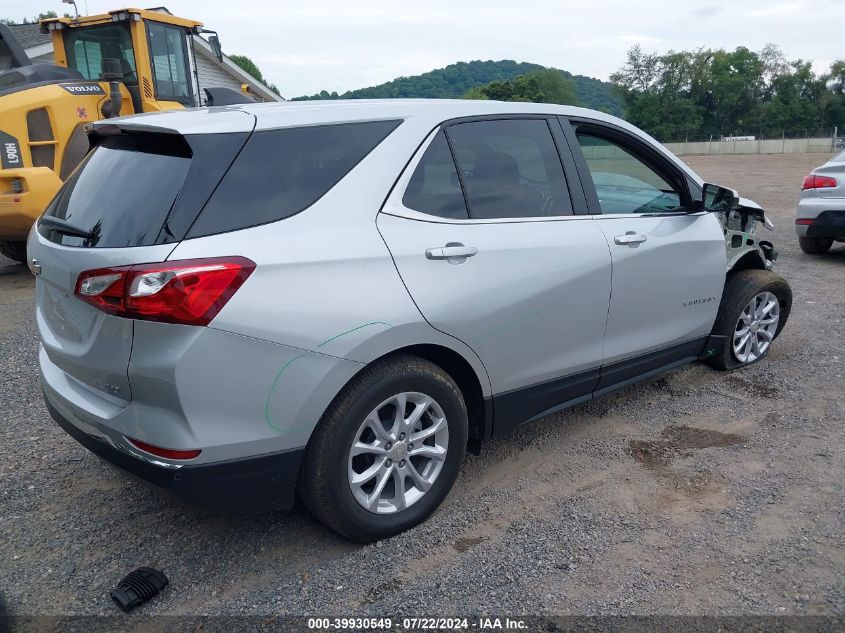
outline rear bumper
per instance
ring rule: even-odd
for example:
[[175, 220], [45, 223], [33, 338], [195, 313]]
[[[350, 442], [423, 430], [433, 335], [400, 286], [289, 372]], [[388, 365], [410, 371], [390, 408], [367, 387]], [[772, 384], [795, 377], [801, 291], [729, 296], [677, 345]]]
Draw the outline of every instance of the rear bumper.
[[84, 430], [57, 410], [45, 395], [45, 400], [49, 413], [67, 433], [91, 452], [136, 478], [190, 504], [213, 512], [228, 513], [242, 513], [288, 509], [293, 505], [298, 472], [305, 448], [247, 458], [200, 465], [175, 465], [141, 458], [117, 448], [105, 437]]
[[801, 237], [845, 239], [845, 210], [830, 210], [821, 212], [817, 217], [812, 219], [812, 223], [808, 224], [796, 224], [796, 232]]

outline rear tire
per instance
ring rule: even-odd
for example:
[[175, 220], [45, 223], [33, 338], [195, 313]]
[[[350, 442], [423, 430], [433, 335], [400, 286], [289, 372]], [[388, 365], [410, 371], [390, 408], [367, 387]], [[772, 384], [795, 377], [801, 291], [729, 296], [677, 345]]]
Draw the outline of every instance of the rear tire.
[[[731, 370], [758, 362], [768, 355], [772, 342], [781, 332], [789, 316], [792, 300], [792, 292], [787, 282], [781, 276], [769, 271], [751, 269], [738, 271], [727, 278], [718, 313], [712, 333], [726, 338], [725, 345], [719, 354], [707, 359], [708, 364], [720, 370]], [[753, 349], [744, 345], [753, 336], [760, 346]], [[773, 313], [777, 313], [777, 322], [767, 323]], [[772, 305], [771, 296], [775, 297], [777, 306]], [[754, 308], [758, 307], [758, 316], [754, 316]], [[768, 306], [769, 312], [761, 314]]]
[[802, 251], [808, 254], [822, 254], [828, 252], [834, 241], [832, 238], [799, 237], [799, 245]]
[[10, 241], [0, 240], [0, 253], [8, 258], [21, 263], [26, 263], [26, 241]]
[[410, 355], [397, 355], [377, 362], [363, 370], [337, 395], [320, 420], [307, 446], [298, 489], [299, 495], [311, 512], [328, 527], [351, 540], [369, 542], [392, 536], [417, 525], [430, 516], [448, 494], [456, 479], [465, 455], [468, 431], [467, 412], [461, 391], [446, 372], [429, 361]]

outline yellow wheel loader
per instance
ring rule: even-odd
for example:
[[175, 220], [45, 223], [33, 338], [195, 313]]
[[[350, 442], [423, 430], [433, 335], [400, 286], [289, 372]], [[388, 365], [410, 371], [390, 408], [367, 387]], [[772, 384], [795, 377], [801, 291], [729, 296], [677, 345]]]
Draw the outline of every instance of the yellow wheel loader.
[[[39, 217], [64, 181], [87, 153], [89, 148], [85, 125], [92, 121], [118, 116], [196, 106], [200, 103], [192, 35], [206, 32], [199, 22], [156, 11], [123, 8], [106, 14], [69, 18], [54, 18], [41, 21], [41, 31], [51, 34], [54, 52], [54, 64], [32, 63], [6, 26], [0, 23], [0, 253], [23, 263], [26, 257], [25, 241], [32, 223]], [[253, 101], [242, 93], [225, 88], [205, 88], [204, 105], [225, 105]], [[216, 34], [208, 38], [216, 57], [223, 58]]]

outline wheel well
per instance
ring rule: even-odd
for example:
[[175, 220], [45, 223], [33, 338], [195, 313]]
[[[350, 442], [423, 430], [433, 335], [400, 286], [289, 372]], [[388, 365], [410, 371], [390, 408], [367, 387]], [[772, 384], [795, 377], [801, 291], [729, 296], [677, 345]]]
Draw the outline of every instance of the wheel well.
[[750, 251], [737, 260], [737, 261], [728, 272], [729, 275], [738, 271], [752, 269], [767, 270], [764, 262], [758, 253], [754, 251]]
[[387, 356], [402, 353], [411, 354], [425, 359], [439, 366], [451, 376], [461, 391], [466, 405], [469, 425], [468, 434], [471, 449], [477, 450], [478, 443], [485, 437], [486, 415], [489, 404], [485, 403], [480, 382], [472, 366], [458, 353], [448, 348], [431, 344], [418, 344], [391, 351]]

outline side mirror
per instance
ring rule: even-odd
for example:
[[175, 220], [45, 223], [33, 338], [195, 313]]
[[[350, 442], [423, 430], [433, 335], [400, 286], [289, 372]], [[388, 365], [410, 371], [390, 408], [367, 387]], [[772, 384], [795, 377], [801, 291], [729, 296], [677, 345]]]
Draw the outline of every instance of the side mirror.
[[718, 212], [727, 213], [737, 208], [739, 204], [739, 195], [737, 191], [711, 183], [704, 183], [700, 210], [710, 212]]
[[222, 61], [223, 55], [221, 46], [218, 35], [214, 34], [209, 36], [208, 41], [213, 53], [218, 60], [218, 61]]

